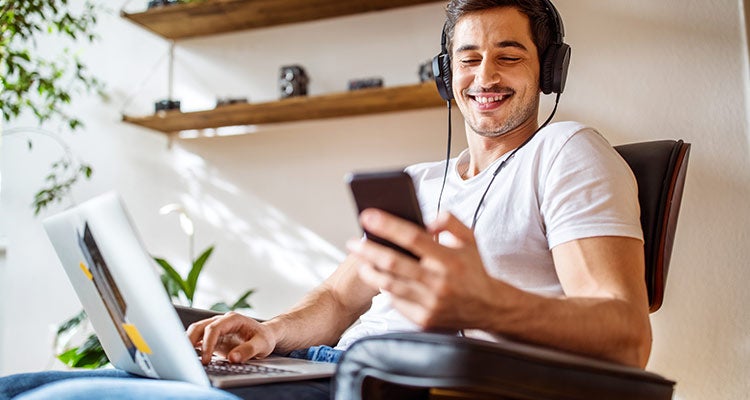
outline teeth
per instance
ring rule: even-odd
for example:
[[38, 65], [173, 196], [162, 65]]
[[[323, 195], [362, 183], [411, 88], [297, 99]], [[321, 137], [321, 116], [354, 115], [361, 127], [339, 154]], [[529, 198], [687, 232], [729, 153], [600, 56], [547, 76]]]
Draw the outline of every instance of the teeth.
[[481, 104], [487, 104], [487, 103], [500, 101], [505, 97], [503, 96], [492, 96], [490, 97], [484, 96], [480, 97], [476, 97], [475, 100]]

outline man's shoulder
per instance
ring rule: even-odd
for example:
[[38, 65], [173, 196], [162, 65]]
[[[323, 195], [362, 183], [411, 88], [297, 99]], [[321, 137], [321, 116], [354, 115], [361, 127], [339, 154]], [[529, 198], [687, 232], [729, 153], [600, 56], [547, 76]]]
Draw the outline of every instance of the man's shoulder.
[[592, 129], [590, 126], [582, 122], [576, 121], [560, 121], [551, 123], [541, 130], [544, 131], [548, 131], [550, 130], [558, 132], [569, 132], [574, 133], [581, 130], [586, 129]]
[[539, 131], [537, 136], [540, 142], [552, 144], [557, 144], [561, 146], [568, 142], [573, 137], [579, 135], [590, 137], [595, 140], [604, 140], [597, 130], [590, 126], [580, 122], [574, 121], [561, 121], [550, 124]]
[[612, 151], [612, 147], [605, 137], [592, 127], [582, 123], [574, 121], [563, 121], [554, 123], [549, 125], [540, 131], [530, 144], [537, 149], [533, 152], [538, 157], [546, 155], [551, 160], [557, 158], [561, 152], [593, 152], [598, 153], [603, 152], [607, 153]]

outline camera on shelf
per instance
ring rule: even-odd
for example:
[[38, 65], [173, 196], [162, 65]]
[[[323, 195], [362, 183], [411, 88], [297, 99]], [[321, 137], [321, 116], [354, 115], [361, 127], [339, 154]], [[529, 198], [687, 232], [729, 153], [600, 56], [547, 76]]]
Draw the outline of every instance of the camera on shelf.
[[420, 82], [434, 81], [434, 74], [432, 68], [432, 62], [431, 60], [419, 65], [418, 75], [419, 75]]
[[348, 90], [351, 91], [369, 88], [376, 88], [383, 87], [383, 78], [375, 77], [370, 78], [360, 79], [353, 79], [348, 82]]
[[147, 9], [158, 7], [180, 4], [184, 1], [181, 0], [150, 0], [148, 3]]
[[299, 65], [289, 65], [280, 67], [279, 87], [281, 99], [297, 96], [307, 96], [309, 79], [303, 67]]
[[238, 98], [227, 97], [225, 98], [217, 98], [216, 103], [216, 107], [218, 108], [219, 107], [236, 104], [243, 104], [248, 103], [248, 99], [243, 97], [242, 98], [238, 97]]
[[180, 111], [180, 100], [164, 99], [165, 100], [160, 100], [155, 103], [155, 113], [175, 110]]

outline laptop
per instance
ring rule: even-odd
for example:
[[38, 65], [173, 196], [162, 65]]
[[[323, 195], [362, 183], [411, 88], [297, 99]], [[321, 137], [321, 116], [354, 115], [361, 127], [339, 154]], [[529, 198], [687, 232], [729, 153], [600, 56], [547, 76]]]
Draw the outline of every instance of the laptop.
[[245, 364], [230, 364], [226, 360], [215, 357], [208, 369], [202, 365], [160, 280], [155, 263], [142, 244], [119, 196], [112, 192], [97, 197], [43, 221], [43, 225], [109, 359], [115, 367], [145, 377], [183, 381], [203, 386], [228, 387], [331, 377], [335, 371], [335, 364], [276, 356], [250, 361]]

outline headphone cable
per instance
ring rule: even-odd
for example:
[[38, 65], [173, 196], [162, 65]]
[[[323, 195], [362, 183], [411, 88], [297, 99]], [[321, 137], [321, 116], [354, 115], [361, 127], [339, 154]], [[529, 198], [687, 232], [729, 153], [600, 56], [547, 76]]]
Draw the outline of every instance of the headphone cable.
[[557, 93], [554, 107], [549, 116], [542, 125], [535, 130], [534, 133], [524, 140], [525, 141], [515, 148], [507, 158], [501, 162], [499, 166], [494, 171], [490, 181], [482, 195], [473, 216], [471, 230], [473, 231], [479, 216], [479, 212], [487, 194], [496, 177], [506, 164], [510, 160], [514, 157], [517, 152], [534, 138], [536, 134], [549, 124], [556, 112], [559, 103], [560, 93]]
[[447, 136], [447, 144], [445, 165], [444, 174], [438, 201], [437, 205], [436, 218], [438, 214], [439, 215], [443, 193], [446, 184], [450, 158], [451, 152], [452, 131], [451, 114], [451, 102], [449, 99], [447, 102], [448, 117]]
[[[540, 127], [535, 130], [533, 134], [528, 137], [523, 143], [513, 150], [513, 151], [495, 170], [490, 181], [482, 195], [473, 216], [471, 230], [473, 231], [479, 216], [479, 212], [486, 196], [496, 177], [508, 161], [538, 133], [549, 124], [556, 113], [558, 106], [561, 94], [557, 93], [553, 109], [548, 117]], [[437, 204], [436, 219], [439, 214], [443, 195], [447, 180], [451, 150], [452, 133], [451, 114], [451, 100], [447, 101], [448, 116], [446, 160], [445, 161], [444, 174]]]

